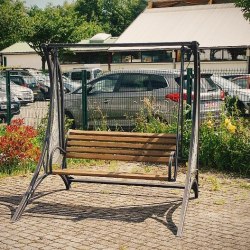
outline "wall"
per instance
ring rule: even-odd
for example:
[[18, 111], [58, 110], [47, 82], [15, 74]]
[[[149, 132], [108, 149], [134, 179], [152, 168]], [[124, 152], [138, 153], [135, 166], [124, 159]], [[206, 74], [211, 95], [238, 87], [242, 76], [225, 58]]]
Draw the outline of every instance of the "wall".
[[4, 55], [2, 56], [7, 58], [7, 67], [15, 67], [32, 68], [41, 69], [42, 67], [41, 57], [39, 55], [35, 54], [20, 54], [16, 55]]

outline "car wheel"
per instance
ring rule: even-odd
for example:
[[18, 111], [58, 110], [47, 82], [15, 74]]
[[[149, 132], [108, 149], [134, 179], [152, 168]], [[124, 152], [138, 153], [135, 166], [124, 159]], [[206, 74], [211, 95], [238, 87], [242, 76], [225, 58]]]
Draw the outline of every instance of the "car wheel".
[[37, 100], [40, 101], [46, 101], [46, 93], [43, 91], [41, 91], [38, 95], [38, 96]]

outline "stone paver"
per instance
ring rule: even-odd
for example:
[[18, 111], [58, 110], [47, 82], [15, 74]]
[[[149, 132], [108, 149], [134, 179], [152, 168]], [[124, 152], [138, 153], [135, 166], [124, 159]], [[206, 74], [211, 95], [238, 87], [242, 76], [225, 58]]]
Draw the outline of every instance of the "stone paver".
[[[45, 179], [36, 192], [37, 197], [26, 209], [20, 221], [11, 224], [10, 219], [29, 183], [31, 176], [11, 177], [0, 179], [0, 249], [100, 249], [120, 250], [137, 249], [145, 250], [150, 249], [231, 249], [249, 249], [250, 243], [250, 192], [247, 180], [225, 178], [217, 175], [201, 174], [200, 183], [200, 199], [191, 199], [188, 208], [183, 237], [179, 238], [175, 236], [179, 221], [181, 199], [183, 191], [157, 188], [90, 184], [73, 184], [71, 191], [64, 190], [63, 183], [59, 177], [51, 176]], [[214, 185], [216, 181], [218, 185]]]

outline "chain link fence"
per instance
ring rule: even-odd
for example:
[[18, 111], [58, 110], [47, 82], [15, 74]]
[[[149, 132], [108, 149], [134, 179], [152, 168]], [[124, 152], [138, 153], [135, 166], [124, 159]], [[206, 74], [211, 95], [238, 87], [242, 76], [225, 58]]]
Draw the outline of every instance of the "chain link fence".
[[[81, 82], [73, 81], [64, 78], [65, 94], [65, 113], [68, 118], [73, 120], [72, 126], [76, 128], [86, 127], [90, 129], [132, 130], [138, 122], [147, 122], [153, 117], [169, 124], [176, 122], [177, 117], [178, 103], [180, 99], [179, 87], [181, 82], [180, 72], [177, 70], [149, 70], [136, 69], [132, 70], [121, 70], [111, 71], [87, 83], [86, 92], [87, 104], [87, 124], [84, 124], [83, 100]], [[245, 70], [203, 70], [201, 76], [201, 116], [202, 120], [208, 117], [219, 118], [221, 113], [225, 111], [225, 102], [230, 96], [231, 102], [229, 105], [236, 105], [242, 115], [249, 117], [250, 97], [250, 77]], [[1, 82], [0, 87], [1, 106], [0, 113], [2, 122], [7, 122], [7, 109], [9, 104], [13, 118], [23, 118], [25, 124], [37, 128], [43, 120], [47, 116], [49, 104], [49, 84], [47, 84], [47, 96], [41, 99], [24, 102], [25, 96], [27, 99], [30, 91], [27, 91], [23, 100], [17, 94], [18, 90], [11, 85], [10, 90], [12, 100], [8, 101], [6, 97], [6, 80]], [[190, 109], [190, 104], [192, 104], [192, 72], [190, 76], [186, 72], [183, 79], [184, 89], [184, 105], [186, 105], [186, 114]], [[17, 109], [15, 96], [19, 99], [20, 107]]]

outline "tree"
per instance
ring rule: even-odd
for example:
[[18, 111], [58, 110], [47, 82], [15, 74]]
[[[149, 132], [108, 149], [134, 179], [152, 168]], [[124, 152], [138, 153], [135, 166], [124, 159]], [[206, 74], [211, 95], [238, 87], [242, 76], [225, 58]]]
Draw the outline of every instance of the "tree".
[[83, 16], [85, 17], [87, 22], [90, 22], [94, 20], [98, 20], [99, 17], [101, 13], [101, 1], [99, 0], [78, 0], [75, 4], [75, 9], [79, 16]]
[[248, 20], [250, 21], [250, 1], [248, 0], [234, 0], [235, 2], [235, 4], [236, 6], [241, 8], [244, 14], [244, 17]]
[[29, 12], [29, 16], [30, 28], [28, 33], [24, 36], [24, 40], [42, 57], [43, 69], [45, 68], [45, 60], [42, 49], [41, 45], [51, 43], [73, 43], [78, 42], [82, 39], [93, 35], [97, 32], [100, 32], [101, 30], [100, 26], [93, 22], [87, 23], [84, 18], [78, 18], [74, 10], [73, 5], [65, 3], [64, 6], [56, 6], [49, 5], [44, 9], [40, 9], [36, 7], [31, 8]]
[[1, 12], [0, 21], [0, 25], [1, 29], [0, 36], [0, 50], [1, 50], [19, 41], [24, 34], [27, 30], [28, 17], [27, 16], [25, 8], [23, 4], [23, 2], [16, 0], [18, 1], [12, 0], [0, 0], [0, 14]]
[[147, 5], [147, 0], [76, 0], [75, 8], [79, 16], [85, 16], [88, 21], [96, 21], [104, 28], [105, 32], [110, 33], [114, 36], [119, 36], [132, 22], [145, 8]]

